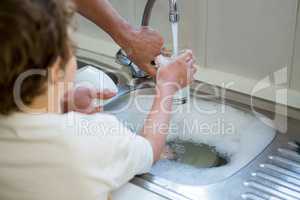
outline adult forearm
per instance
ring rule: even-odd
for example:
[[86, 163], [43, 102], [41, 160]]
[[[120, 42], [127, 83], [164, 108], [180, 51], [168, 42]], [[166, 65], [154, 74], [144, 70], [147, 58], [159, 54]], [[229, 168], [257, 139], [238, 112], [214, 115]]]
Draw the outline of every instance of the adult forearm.
[[77, 6], [78, 12], [93, 22], [102, 29], [106, 32], [121, 46], [126, 46], [128, 41], [129, 35], [133, 30], [132, 26], [128, 24], [126, 20], [120, 16], [118, 12], [112, 7], [108, 0], [73, 0]]
[[[156, 56], [160, 55], [163, 44], [163, 39], [159, 33], [155, 31], [148, 27], [135, 28], [128, 23], [124, 18], [123, 19], [107, 0], [72, 0], [77, 4], [78, 10], [82, 15], [86, 17], [92, 21], [102, 29], [108, 33], [112, 38], [126, 53], [133, 62], [142, 69], [150, 74], [150, 75], [155, 76], [156, 74], [156, 69], [151, 64]], [[125, 0], [124, 0], [123, 4], [126, 4]]]
[[157, 93], [154, 100], [153, 105], [145, 123], [141, 134], [144, 137], [150, 142], [153, 148], [154, 160], [155, 161], [159, 160], [164, 147], [166, 139], [169, 129], [170, 118], [172, 110], [172, 106], [173, 92], [166, 90], [157, 89]]

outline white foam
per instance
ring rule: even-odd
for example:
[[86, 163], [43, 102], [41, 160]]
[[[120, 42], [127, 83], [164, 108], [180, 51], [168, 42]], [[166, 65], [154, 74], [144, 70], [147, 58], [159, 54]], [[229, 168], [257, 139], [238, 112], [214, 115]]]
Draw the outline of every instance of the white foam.
[[[222, 167], [203, 169], [196, 168], [172, 161], [164, 160], [157, 162], [150, 172], [154, 175], [183, 184], [190, 184], [194, 185], [215, 183], [231, 176], [260, 154], [273, 139], [275, 135], [275, 131], [263, 123], [256, 117], [248, 113], [236, 109], [232, 107], [213, 102], [201, 100], [197, 99], [189, 104], [180, 106], [173, 108], [177, 111], [173, 115], [170, 133], [168, 137], [168, 141], [179, 139], [196, 143], [203, 143], [215, 147], [217, 151], [228, 156], [230, 162]], [[148, 98], [145, 99], [141, 98], [131, 105], [127, 112], [116, 114], [118, 118], [124, 121], [132, 130], [137, 132], [142, 128], [144, 120], [147, 116], [147, 112], [141, 113], [138, 108], [139, 107], [146, 111], [150, 109], [153, 100]]]

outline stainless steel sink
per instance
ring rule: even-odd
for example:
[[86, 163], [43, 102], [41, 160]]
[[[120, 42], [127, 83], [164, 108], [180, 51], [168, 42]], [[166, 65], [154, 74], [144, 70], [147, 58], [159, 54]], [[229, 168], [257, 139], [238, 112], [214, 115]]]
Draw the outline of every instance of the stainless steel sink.
[[[214, 180], [201, 180], [188, 183], [169, 179], [159, 173], [155, 173], [155, 166], [152, 172], [135, 178], [130, 182], [168, 199], [196, 199], [229, 200], [239, 199], [260, 200], [268, 199], [283, 200], [300, 200], [300, 156], [299, 152], [300, 146], [298, 142], [300, 139], [300, 121], [296, 119], [288, 118], [288, 130], [284, 133], [277, 132], [276, 137], [272, 138], [268, 144], [261, 148], [260, 152], [252, 156], [251, 160], [243, 162], [235, 171]], [[132, 131], [137, 132], [142, 128], [143, 122], [150, 108], [154, 92], [153, 85], [150, 80], [144, 80], [137, 84], [124, 81], [127, 78], [119, 72], [110, 71], [123, 81], [119, 82], [120, 94], [109, 104], [105, 106], [105, 111], [114, 114], [129, 127]], [[173, 149], [177, 150], [178, 157], [173, 162], [178, 162], [196, 168], [202, 168], [204, 169], [225, 167], [231, 163], [230, 159], [212, 146], [204, 144], [196, 144], [189, 141], [175, 139], [171, 136], [168, 142]], [[209, 98], [209, 102], [214, 102], [219, 105], [226, 105], [242, 111], [245, 113], [250, 113], [250, 108], [247, 103], [234, 101], [237, 99], [247, 99], [247, 95], [237, 94], [231, 91], [227, 94], [232, 98], [225, 99]], [[200, 101], [208, 101], [204, 97], [212, 96], [206, 86], [206, 89], [195, 92], [196, 98]], [[81, 58], [82, 64], [91, 64], [98, 68], [107, 69], [104, 65], [95, 61], [88, 60]], [[262, 114], [272, 117], [274, 113], [263, 109], [257, 108]], [[191, 88], [197, 88], [198, 82]], [[186, 150], [181, 153], [180, 148]], [[183, 172], [177, 176], [184, 176]], [[263, 102], [267, 105], [271, 102]], [[202, 177], [195, 174], [195, 177]], [[180, 119], [175, 119], [179, 123]]]

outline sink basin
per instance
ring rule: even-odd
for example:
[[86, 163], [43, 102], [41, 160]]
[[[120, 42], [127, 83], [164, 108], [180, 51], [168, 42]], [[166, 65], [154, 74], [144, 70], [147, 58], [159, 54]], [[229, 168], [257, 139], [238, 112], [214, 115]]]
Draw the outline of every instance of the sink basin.
[[[179, 157], [174, 160], [162, 160], [156, 163], [150, 172], [147, 176], [161, 178], [176, 184], [196, 186], [201, 185], [206, 185], [222, 181], [236, 173], [249, 163], [265, 149], [275, 137], [275, 131], [261, 122], [254, 116], [248, 113], [220, 103], [207, 101], [197, 98], [191, 98], [190, 103], [183, 105], [174, 105], [174, 110], [170, 127], [170, 132], [167, 141], [170, 146]], [[134, 132], [138, 134], [142, 128], [147, 115], [151, 107], [154, 95], [154, 89], [150, 88], [134, 91], [118, 99], [105, 108], [105, 111], [115, 115], [121, 121], [130, 129]], [[178, 176], [179, 172], [182, 175]]]
[[[300, 120], [288, 118], [288, 129], [283, 135], [278, 132], [275, 136], [275, 131], [257, 119], [258, 115], [253, 116], [249, 105], [250, 96], [226, 90], [225, 100], [230, 106], [214, 100], [206, 101], [202, 97], [192, 96], [189, 104], [174, 107], [170, 133], [168, 137], [168, 143], [172, 149], [176, 151], [177, 156], [175, 160], [161, 160], [154, 165], [149, 173], [132, 179], [131, 183], [136, 185], [167, 199], [191, 200], [208, 199], [206, 200], [263, 199], [298, 200], [300, 195], [300, 156], [299, 152], [300, 146], [299, 138]], [[79, 66], [92, 65], [101, 69], [114, 77], [120, 92], [118, 96], [105, 107], [106, 112], [114, 114], [129, 128], [138, 134], [149, 111], [153, 98], [154, 90], [150, 88], [152, 84], [140, 86], [140, 81], [144, 84], [144, 80], [131, 80], [127, 68], [117, 69], [111, 68], [111, 63], [105, 64], [101, 60], [95, 59], [95, 55], [88, 52], [82, 52]], [[191, 88], [199, 90], [195, 95], [204, 93], [215, 97], [215, 89], [221, 90], [210, 85], [197, 89], [199, 85], [204, 86], [200, 82], [196, 82]], [[260, 99], [254, 99], [269, 108], [275, 105], [271, 102], [267, 102]], [[261, 112], [272, 118], [275, 112], [265, 110], [260, 106]], [[276, 122], [274, 127], [281, 126], [281, 122]]]

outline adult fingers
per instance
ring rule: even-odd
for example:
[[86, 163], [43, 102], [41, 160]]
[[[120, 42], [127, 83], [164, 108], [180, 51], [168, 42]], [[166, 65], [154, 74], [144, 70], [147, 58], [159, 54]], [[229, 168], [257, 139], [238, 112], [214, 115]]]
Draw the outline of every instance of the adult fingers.
[[145, 64], [141, 66], [141, 69], [147, 72], [150, 76], [155, 77], [157, 73], [157, 70], [154, 65], [153, 65], [149, 63], [150, 64]]

